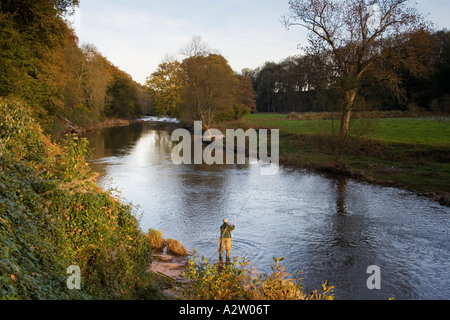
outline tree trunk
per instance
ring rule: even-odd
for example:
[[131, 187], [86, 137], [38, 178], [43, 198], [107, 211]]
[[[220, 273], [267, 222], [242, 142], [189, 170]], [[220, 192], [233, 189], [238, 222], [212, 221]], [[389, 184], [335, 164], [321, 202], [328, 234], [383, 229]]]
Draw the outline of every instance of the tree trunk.
[[347, 136], [349, 133], [349, 126], [354, 100], [356, 96], [356, 89], [350, 89], [345, 91], [345, 102], [344, 107], [342, 112], [341, 123], [340, 132], [340, 136]]

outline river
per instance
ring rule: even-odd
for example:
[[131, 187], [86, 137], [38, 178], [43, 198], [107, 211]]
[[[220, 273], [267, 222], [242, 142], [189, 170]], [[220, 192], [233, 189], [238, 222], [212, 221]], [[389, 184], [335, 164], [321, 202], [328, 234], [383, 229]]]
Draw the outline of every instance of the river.
[[[106, 189], [114, 188], [119, 196], [137, 206], [135, 211], [143, 231], [153, 228], [162, 230], [164, 238], [178, 239], [191, 251], [196, 248], [198, 254], [214, 261], [218, 259], [217, 244], [220, 224], [225, 216], [232, 222], [237, 218], [236, 228], [233, 232], [231, 256], [247, 257], [258, 270], [270, 272], [274, 257], [284, 257], [282, 263], [291, 274], [302, 271], [303, 283], [307, 290], [318, 289], [326, 279], [335, 287], [335, 299], [386, 300], [390, 298], [401, 299], [450, 299], [450, 209], [408, 191], [369, 184], [342, 177], [281, 167], [276, 175], [261, 176], [259, 165], [174, 165], [171, 160], [173, 124], [145, 122], [122, 127], [106, 128], [85, 134], [94, 150], [90, 164], [99, 174], [99, 184]], [[378, 266], [381, 289], [368, 289], [367, 280], [373, 275], [367, 272], [368, 266]]]

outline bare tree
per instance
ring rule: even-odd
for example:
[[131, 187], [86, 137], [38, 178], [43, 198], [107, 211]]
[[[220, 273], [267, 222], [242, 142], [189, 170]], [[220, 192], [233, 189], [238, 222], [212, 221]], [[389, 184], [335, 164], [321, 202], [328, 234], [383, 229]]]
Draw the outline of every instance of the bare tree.
[[361, 78], [370, 69], [376, 69], [380, 77], [388, 78], [396, 85], [399, 81], [392, 69], [385, 68], [382, 62], [386, 57], [398, 59], [403, 59], [403, 55], [397, 55], [399, 48], [402, 48], [412, 35], [420, 30], [427, 28], [427, 24], [418, 12], [411, 6], [409, 0], [289, 0], [290, 14], [283, 17], [284, 23], [287, 28], [297, 25], [304, 27], [309, 31], [308, 38], [309, 45], [305, 50], [312, 54], [327, 54], [327, 62], [337, 77], [339, 86], [342, 90], [344, 103], [342, 107], [341, 119], [340, 136], [347, 136], [349, 132], [349, 124]]
[[211, 48], [207, 43], [203, 42], [200, 36], [193, 36], [190, 42], [186, 45], [180, 50], [181, 55], [185, 56], [188, 58], [194, 57], [198, 57], [200, 56], [205, 57], [211, 54], [219, 54], [218, 50], [214, 49]]

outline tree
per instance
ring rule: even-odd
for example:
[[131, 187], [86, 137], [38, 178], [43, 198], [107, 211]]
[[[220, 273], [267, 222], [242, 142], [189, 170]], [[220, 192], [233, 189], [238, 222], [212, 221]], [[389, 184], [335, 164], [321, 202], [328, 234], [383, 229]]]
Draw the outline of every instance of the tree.
[[236, 101], [234, 115], [234, 119], [236, 120], [247, 114], [256, 112], [255, 93], [253, 89], [251, 78], [246, 76], [241, 75], [237, 75], [237, 84]]
[[2, 0], [0, 4], [0, 65], [1, 77], [0, 92], [1, 96], [13, 96], [21, 98], [33, 107], [34, 114], [39, 117], [41, 124], [47, 131], [51, 130], [55, 119], [64, 107], [63, 94], [65, 85], [64, 80], [64, 71], [62, 67], [64, 63], [64, 47], [69, 31], [68, 27], [63, 19], [63, 15], [70, 13], [70, 9], [79, 4], [77, 0], [44, 0], [40, 1], [26, 0]]
[[[305, 55], [291, 56], [277, 63], [273, 62], [267, 62], [262, 66], [253, 70], [245, 69], [241, 73], [251, 78], [256, 96], [256, 106], [258, 111], [267, 112], [290, 112], [325, 111], [327, 108], [324, 103], [323, 96], [326, 96], [327, 81], [329, 78], [327, 71], [319, 62], [319, 58], [309, 54]], [[315, 100], [318, 106], [313, 105]]]
[[236, 79], [233, 71], [223, 56], [216, 54], [211, 54], [207, 56], [198, 55], [190, 57], [184, 60], [181, 65], [184, 72], [184, 77], [181, 95], [182, 105], [182, 116], [183, 120], [200, 120], [206, 128], [210, 128], [214, 121], [215, 117], [222, 117], [226, 115], [233, 115], [235, 102]]
[[80, 112], [79, 111], [84, 102], [84, 88], [85, 78], [87, 75], [87, 70], [86, 66], [87, 62], [82, 50], [78, 46], [78, 41], [74, 34], [69, 38], [65, 48], [65, 60], [66, 80], [66, 84], [64, 92], [65, 106], [64, 115], [67, 119], [76, 124], [79, 125], [77, 117]]
[[391, 60], [395, 58], [407, 63], [412, 63], [403, 55], [394, 55], [410, 38], [410, 36], [419, 30], [427, 28], [426, 24], [418, 12], [412, 7], [408, 6], [409, 0], [289, 0], [290, 14], [284, 17], [284, 22], [287, 27], [298, 25], [306, 28], [309, 32], [308, 38], [309, 46], [305, 50], [314, 55], [326, 55], [324, 61], [335, 74], [336, 83], [342, 91], [343, 103], [341, 117], [340, 136], [347, 136], [349, 132], [349, 124], [359, 86], [363, 75], [371, 69], [375, 69], [379, 72], [383, 71], [382, 78], [388, 78], [397, 86], [399, 81], [392, 68], [383, 68], [381, 62], [389, 56]]
[[171, 61], [167, 60], [158, 65], [158, 69], [147, 78], [146, 83], [146, 87], [151, 97], [152, 103], [157, 115], [167, 115], [175, 118], [180, 115], [181, 91], [183, 71], [181, 67], [181, 63], [178, 61]]
[[64, 94], [65, 109], [61, 112], [67, 119], [76, 124], [84, 126], [93, 124], [101, 120], [106, 102], [108, 85], [112, 79], [109, 70], [109, 63], [107, 59], [101, 55], [93, 45], [83, 45], [80, 49], [75, 36], [73, 35], [66, 44], [65, 53], [65, 64], [66, 84]]
[[192, 121], [202, 121], [204, 127], [209, 129], [215, 121], [225, 121], [235, 119], [239, 119], [244, 115], [256, 110], [255, 95], [250, 77], [236, 74], [231, 68], [225, 58], [202, 41], [200, 37], [196, 36], [180, 52], [186, 57], [182, 62], [167, 59], [160, 64], [157, 70], [148, 77], [146, 83], [146, 88], [151, 97], [152, 103], [157, 114], [162, 115], [166, 114], [178, 118], [186, 124]]
[[434, 94], [435, 101], [438, 101], [438, 106], [441, 111], [448, 113], [450, 113], [450, 84], [448, 80], [450, 77], [450, 30], [442, 30], [436, 34], [438, 40], [438, 44], [436, 49], [436, 53], [437, 59], [435, 71], [433, 78], [434, 82], [434, 87], [432, 90]]
[[272, 62], [266, 62], [262, 68], [258, 71], [257, 75], [254, 80], [254, 87], [257, 94], [257, 104], [260, 108], [259, 107], [259, 111], [264, 111], [268, 112], [275, 111], [273, 105], [274, 98], [276, 87], [277, 77], [278, 67], [276, 63]]
[[428, 50], [428, 54], [424, 56], [422, 64], [418, 64], [418, 68], [413, 70], [399, 66], [399, 68], [405, 83], [405, 96], [408, 100], [409, 104], [415, 106], [434, 112], [449, 112], [449, 101], [450, 87], [448, 81], [450, 74], [450, 32], [446, 30], [442, 30], [432, 34], [423, 32], [416, 34], [407, 48], [407, 51]]
[[11, 15], [0, 12], [0, 96], [6, 96], [9, 94], [18, 92], [17, 88], [20, 81], [25, 72], [22, 61], [26, 59], [27, 54], [25, 46], [24, 47], [22, 36], [15, 26], [14, 21], [9, 17]]
[[64, 19], [71, 14], [80, 1], [76, 0], [1, 0], [0, 5], [0, 97], [12, 97], [21, 99], [30, 106], [33, 114], [48, 133], [60, 134], [62, 128], [59, 119], [63, 117], [76, 124], [87, 127], [101, 120], [105, 115], [132, 118], [140, 115], [144, 106], [148, 105], [148, 99], [141, 86], [122, 71], [115, 67], [92, 45], [85, 45], [79, 48], [77, 36]]
[[110, 62], [101, 54], [95, 46], [91, 45], [83, 45], [81, 48], [86, 58], [86, 73], [84, 93], [86, 105], [94, 119], [100, 119], [103, 113], [105, 106], [107, 95], [108, 84], [111, 82], [112, 78], [108, 70]]
[[203, 42], [200, 36], [193, 36], [190, 42], [183, 47], [180, 51], [180, 53], [188, 58], [201, 56], [205, 57], [211, 54], [219, 54], [218, 50], [214, 49], [211, 48], [207, 43]]
[[112, 66], [113, 77], [107, 92], [108, 96], [108, 100], [105, 110], [105, 115], [112, 117], [130, 119], [135, 118], [138, 116], [142, 115], [142, 107], [140, 104], [140, 99], [139, 95], [138, 84], [134, 82], [131, 76], [115, 67]]

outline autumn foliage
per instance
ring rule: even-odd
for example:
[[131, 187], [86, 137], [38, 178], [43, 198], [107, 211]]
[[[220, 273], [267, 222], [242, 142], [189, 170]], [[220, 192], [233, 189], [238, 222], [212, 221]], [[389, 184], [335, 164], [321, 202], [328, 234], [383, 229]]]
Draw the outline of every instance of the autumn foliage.
[[141, 85], [137, 83], [126, 73], [115, 66], [102, 55], [93, 44], [79, 45], [77, 36], [64, 20], [66, 14], [70, 14], [79, 1], [75, 0], [43, 0], [37, 1], [18, 0], [14, 1], [2, 1], [0, 5], [0, 97], [13, 97], [21, 99], [31, 108], [32, 113], [46, 132], [58, 134], [66, 130], [64, 124], [68, 121], [79, 127], [90, 128], [107, 118], [136, 118], [148, 109], [148, 98]]
[[155, 72], [148, 77], [146, 84], [154, 109], [158, 115], [167, 115], [178, 118], [184, 122], [202, 121], [205, 127], [209, 127], [215, 122], [227, 120], [236, 120], [256, 109], [255, 96], [250, 78], [238, 75], [232, 70], [227, 61], [223, 56], [207, 48], [195, 37], [188, 50], [183, 51], [188, 55], [183, 61], [163, 61]]

